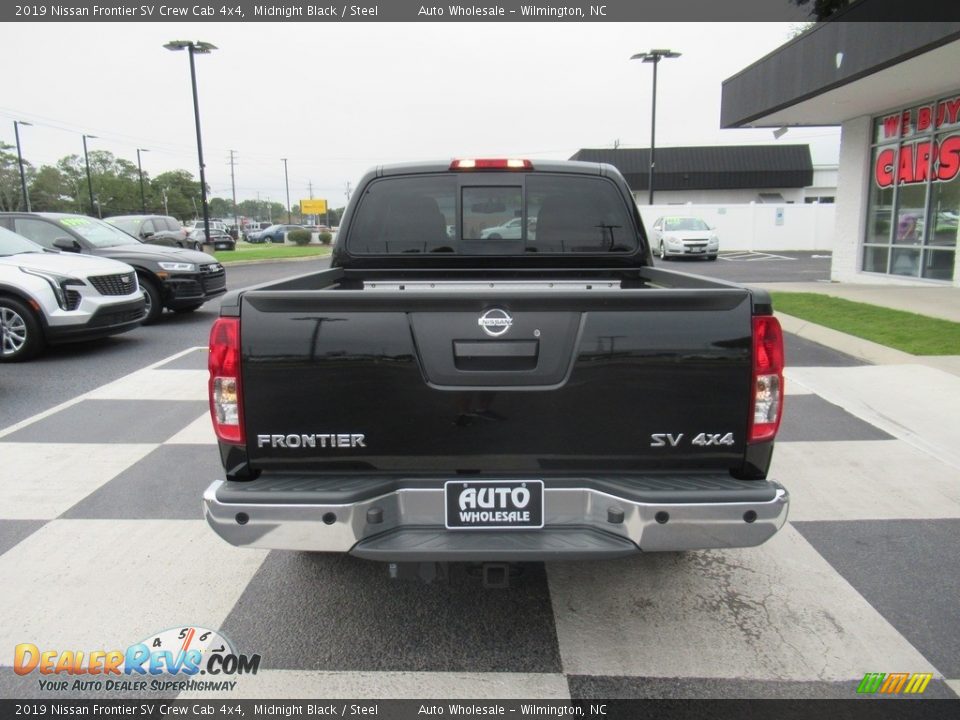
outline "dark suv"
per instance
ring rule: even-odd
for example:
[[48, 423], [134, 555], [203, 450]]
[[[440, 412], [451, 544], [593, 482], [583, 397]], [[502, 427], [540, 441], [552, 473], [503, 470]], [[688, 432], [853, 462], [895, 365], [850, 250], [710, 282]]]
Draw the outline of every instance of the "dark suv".
[[200, 250], [200, 243], [188, 238], [188, 234], [179, 221], [172, 216], [150, 215], [124, 215], [105, 218], [107, 222], [143, 241], [151, 244]]
[[46, 248], [110, 258], [124, 262], [134, 267], [146, 302], [145, 325], [158, 319], [164, 307], [176, 312], [196, 311], [205, 301], [226, 292], [225, 268], [210, 255], [193, 250], [164, 247], [141, 242], [110, 224], [87, 216], [57, 213], [1, 212], [0, 225]]

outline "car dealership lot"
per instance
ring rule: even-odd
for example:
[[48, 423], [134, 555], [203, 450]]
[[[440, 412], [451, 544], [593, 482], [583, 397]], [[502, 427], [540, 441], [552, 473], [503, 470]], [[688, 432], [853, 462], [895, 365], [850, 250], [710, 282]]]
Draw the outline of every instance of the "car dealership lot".
[[[888, 384], [898, 369], [874, 366], [788, 335], [788, 399], [771, 475], [789, 488], [793, 501], [788, 527], [762, 548], [643, 556], [614, 562], [530, 564], [509, 590], [484, 590], [462, 565], [433, 585], [389, 580], [385, 566], [333, 555], [236, 549], [217, 539], [200, 516], [200, 494], [222, 472], [206, 409], [205, 333], [216, 310], [212, 303], [185, 324], [178, 318], [130, 333], [122, 355], [110, 346], [59, 354], [45, 364], [5, 367], [0, 382], [0, 456], [7, 471], [0, 489], [0, 574], [6, 589], [0, 597], [1, 697], [42, 697], [35, 675], [18, 677], [10, 669], [13, 645], [24, 642], [60, 649], [122, 648], [167, 628], [194, 625], [221, 630], [241, 652], [263, 655], [260, 674], [238, 678], [233, 697], [418, 697], [851, 696], [866, 672], [933, 672], [936, 678], [924, 695], [944, 697], [960, 689], [960, 633], [955, 619], [960, 567], [960, 471], [949, 455], [918, 444], [894, 423], [871, 417], [837, 388]], [[741, 267], [789, 276], [802, 260], [678, 262], [665, 265], [692, 272]], [[310, 263], [229, 269], [228, 284], [235, 287], [315, 267]], [[22, 388], [24, 381], [42, 386], [35, 396]]]
[[829, 281], [830, 271], [830, 252], [779, 252], [774, 253], [742, 251], [728, 252], [721, 251], [715, 263], [696, 257], [687, 257], [664, 260], [655, 257], [655, 266], [737, 282], [748, 283]]

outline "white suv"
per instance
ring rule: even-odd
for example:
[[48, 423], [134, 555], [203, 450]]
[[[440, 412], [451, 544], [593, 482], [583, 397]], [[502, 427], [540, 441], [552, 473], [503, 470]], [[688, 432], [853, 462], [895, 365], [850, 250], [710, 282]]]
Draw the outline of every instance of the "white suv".
[[128, 331], [141, 324], [145, 313], [145, 300], [138, 286], [136, 273], [131, 266], [114, 260], [77, 254], [52, 252], [8, 230], [0, 228], [0, 362], [15, 362], [29, 359], [41, 351], [45, 344], [87, 340]]

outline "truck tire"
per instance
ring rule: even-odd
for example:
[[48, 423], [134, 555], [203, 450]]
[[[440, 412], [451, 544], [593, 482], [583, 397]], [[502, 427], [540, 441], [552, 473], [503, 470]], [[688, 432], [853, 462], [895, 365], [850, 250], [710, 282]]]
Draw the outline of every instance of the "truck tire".
[[4, 296], [0, 298], [0, 362], [21, 362], [36, 356], [42, 349], [45, 343], [41, 324], [35, 313], [23, 302], [15, 298]]
[[141, 275], [138, 279], [146, 304], [143, 324], [146, 325], [153, 323], [160, 317], [163, 309], [161, 296], [156, 284], [153, 280]]

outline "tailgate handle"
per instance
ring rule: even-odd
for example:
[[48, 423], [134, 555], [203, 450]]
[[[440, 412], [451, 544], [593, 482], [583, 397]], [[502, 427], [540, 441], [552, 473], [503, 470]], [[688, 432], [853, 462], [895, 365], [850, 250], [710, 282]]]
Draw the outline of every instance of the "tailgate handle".
[[493, 371], [502, 370], [519, 370], [532, 369], [536, 367], [540, 341], [468, 341], [454, 340], [453, 347], [455, 366], [461, 370]]

